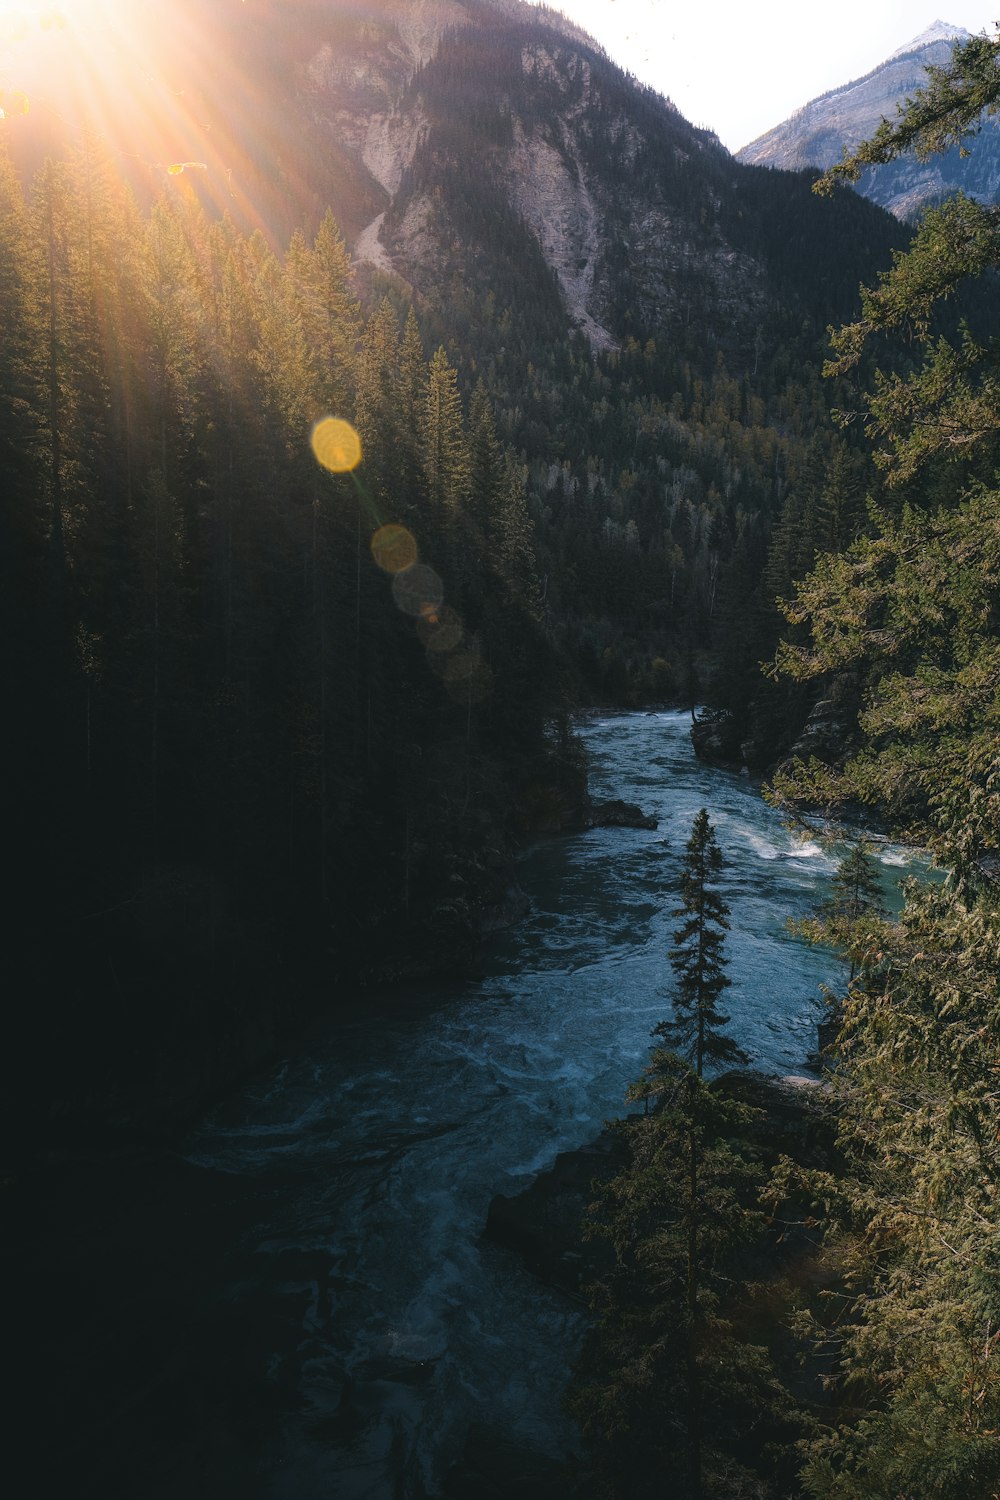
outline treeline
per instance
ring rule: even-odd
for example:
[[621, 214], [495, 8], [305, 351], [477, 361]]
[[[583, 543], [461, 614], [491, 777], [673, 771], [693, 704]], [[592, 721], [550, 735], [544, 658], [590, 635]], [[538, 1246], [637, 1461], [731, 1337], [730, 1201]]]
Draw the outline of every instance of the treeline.
[[[861, 843], [841, 864], [830, 899], [799, 933], [838, 948], [846, 961], [840, 987], [831, 993], [825, 1102], [837, 1136], [819, 1156], [769, 1123], [761, 1130], [731, 1103], [732, 1077], [700, 1094], [698, 1072], [660, 1050], [632, 1097], [653, 1099], [654, 1109], [624, 1126], [632, 1160], [597, 1200], [593, 1226], [614, 1248], [614, 1265], [591, 1288], [597, 1320], [575, 1383], [572, 1404], [585, 1422], [594, 1469], [589, 1493], [622, 1499], [647, 1492], [673, 1464], [674, 1491], [689, 1500], [743, 1496], [845, 1500], [961, 1500], [1000, 1495], [1000, 719], [1000, 519], [997, 339], [964, 326], [950, 338], [934, 329], [929, 314], [973, 275], [993, 289], [1000, 264], [995, 211], [960, 197], [924, 216], [910, 250], [862, 298], [862, 317], [834, 335], [833, 374], [857, 370], [865, 349], [887, 332], [910, 338], [915, 356], [907, 369], [884, 368], [864, 397], [866, 423], [886, 481], [885, 500], [849, 545], [829, 541], [784, 598], [787, 629], [774, 665], [780, 679], [844, 697], [854, 730], [836, 757], [796, 756], [776, 773], [766, 794], [792, 818], [856, 823], [861, 809], [929, 852], [943, 879], [905, 882], [899, 918], [886, 917]], [[726, 924], [704, 835], [688, 845], [672, 962], [677, 979], [674, 1019], [656, 1032], [691, 1056], [700, 1034], [724, 1045], [719, 956]], [[983, 103], [1000, 101], [999, 40], [970, 38], [900, 117], [834, 172], [852, 176], [866, 164], [894, 161], [909, 146], [932, 152], [976, 132]], [[684, 956], [698, 919], [710, 930], [699, 974]], [[831, 525], [842, 509], [831, 492], [811, 523]], [[794, 572], [794, 525], [781, 545]], [[846, 470], [835, 488], [846, 504], [851, 493]]]
[[[446, 344], [467, 391], [482, 379], [494, 401], [498, 431], [526, 465], [547, 621], [564, 652], [579, 703], [602, 702], [625, 706], [666, 699], [710, 701], [741, 715], [761, 683], [759, 663], [771, 656], [785, 623], [775, 602], [826, 545], [846, 545], [866, 522], [866, 496], [880, 487], [860, 425], [839, 433], [829, 413], [830, 390], [821, 377], [823, 341], [816, 328], [787, 338], [764, 328], [746, 356], [674, 343], [670, 338], [626, 339], [620, 349], [600, 354], [541, 310], [552, 291], [547, 272], [535, 303], [528, 285], [517, 298], [508, 281], [502, 293], [486, 284], [473, 247], [446, 290], [425, 299], [429, 324]], [[761, 765], [775, 754], [774, 717], [771, 704], [759, 712]], [[800, 696], [788, 694], [788, 724], [801, 725]], [[528, 284], [534, 259], [527, 254], [517, 262]], [[845, 382], [841, 394], [845, 406], [854, 399]]]
[[[553, 32], [504, 22], [451, 33], [408, 85], [405, 102], [428, 123], [383, 226], [390, 247], [419, 209], [438, 248], [409, 266], [434, 325], [469, 389], [481, 377], [494, 398], [500, 432], [527, 464], [547, 614], [575, 674], [578, 699], [627, 705], [667, 698], [708, 700], [742, 718], [784, 625], [774, 601], [824, 546], [848, 543], [864, 520], [864, 496], [877, 487], [860, 424], [839, 435], [829, 415], [830, 391], [820, 379], [827, 325], [856, 308], [858, 282], [907, 240], [907, 231], [872, 205], [846, 192], [826, 206], [811, 192], [812, 179], [745, 168], [603, 58]], [[621, 343], [599, 354], [569, 324], [558, 283], [530, 228], [509, 208], [510, 149], [519, 135], [538, 139], [573, 183], [584, 174], [601, 222], [594, 284], [603, 290], [592, 311]], [[784, 690], [777, 716], [772, 692], [742, 736], [759, 765], [775, 757], [802, 723], [804, 695]], [[667, 215], [679, 242], [659, 283], [647, 266], [635, 223], [638, 206]], [[845, 382], [840, 393], [847, 407], [855, 398]], [[566, 117], [581, 109], [580, 128]]]
[[[802, 723], [802, 695], [784, 689], [779, 696], [761, 679], [760, 664], [771, 656], [786, 624], [776, 604], [824, 547], [847, 545], [867, 523], [866, 498], [879, 484], [861, 428], [839, 433], [832, 421], [816, 343], [761, 348], [755, 370], [718, 352], [697, 361], [660, 340], [628, 340], [620, 350], [595, 357], [581, 339], [527, 351], [527, 371], [518, 379], [505, 354], [483, 354], [476, 364], [496, 398], [499, 431], [525, 455], [549, 620], [574, 675], [579, 700], [628, 706], [664, 699], [712, 702], [738, 718], [757, 765], [769, 763]], [[487, 325], [507, 321], [493, 306], [478, 306], [479, 318]], [[477, 346], [489, 351], [492, 334], [487, 328]]]
[[[558, 692], [541, 615], [522, 467], [500, 443], [484, 390], [464, 404], [446, 353], [425, 348], [413, 310], [360, 307], [342, 239], [329, 215], [310, 242], [296, 234], [284, 255], [201, 212], [182, 175], [144, 216], [92, 141], [66, 162], [46, 164], [26, 196], [5, 158], [0, 164], [0, 488], [3, 492], [4, 764], [13, 891], [9, 899], [12, 1091], [126, 1116], [180, 1094], [185, 1101], [259, 1050], [309, 995], [415, 959], [462, 963], [475, 941], [482, 908], [502, 898], [519, 781], [536, 773]], [[322, 468], [309, 445], [312, 426], [327, 415], [349, 421], [360, 436], [362, 463], [343, 474]]]

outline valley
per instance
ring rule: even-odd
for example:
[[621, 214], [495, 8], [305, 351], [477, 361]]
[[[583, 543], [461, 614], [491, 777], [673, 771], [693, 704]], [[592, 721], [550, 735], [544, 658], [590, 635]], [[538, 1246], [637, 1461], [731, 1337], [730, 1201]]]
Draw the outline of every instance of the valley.
[[[509, 0], [135, 0], [82, 0], [78, 10], [0, 12], [0, 625], [9, 867], [3, 1190], [15, 1229], [6, 1244], [21, 1371], [30, 1458], [40, 1494], [434, 1500], [510, 1494], [637, 1500], [665, 1482], [683, 1500], [989, 1500], [1000, 1492], [997, 1161], [1000, 473], [993, 119], [1000, 96], [996, 39], [938, 27], [736, 158], [558, 12]], [[612, 1163], [558, 1254], [575, 1272], [547, 1287], [483, 1233], [490, 1202], [595, 1138], [611, 1117]], [[866, 145], [870, 111], [924, 77], [929, 86]], [[819, 1102], [821, 1150], [790, 1093], [765, 1081], [790, 1074]], [[812, 159], [833, 133], [855, 154]]]

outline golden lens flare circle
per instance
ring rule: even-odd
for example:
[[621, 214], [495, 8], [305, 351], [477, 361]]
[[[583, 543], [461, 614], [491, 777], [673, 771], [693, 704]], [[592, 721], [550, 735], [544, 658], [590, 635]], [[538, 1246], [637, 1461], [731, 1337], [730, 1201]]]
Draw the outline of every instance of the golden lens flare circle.
[[395, 603], [405, 613], [418, 618], [434, 616], [442, 605], [444, 590], [442, 581], [435, 571], [427, 565], [418, 563], [399, 573], [393, 579], [392, 592]]
[[401, 524], [392, 523], [381, 526], [375, 533], [371, 542], [371, 550], [375, 561], [380, 568], [387, 573], [398, 574], [413, 566], [417, 562], [418, 552], [417, 543], [411, 532]]
[[461, 641], [464, 631], [463, 623], [456, 611], [447, 605], [442, 605], [440, 609], [432, 613], [423, 615], [417, 622], [417, 633], [421, 642], [428, 651], [435, 653], [441, 653], [453, 650]]
[[346, 473], [357, 467], [361, 460], [362, 454], [360, 437], [354, 427], [344, 419], [329, 417], [318, 422], [313, 429], [311, 437], [311, 446], [317, 461], [331, 473]]

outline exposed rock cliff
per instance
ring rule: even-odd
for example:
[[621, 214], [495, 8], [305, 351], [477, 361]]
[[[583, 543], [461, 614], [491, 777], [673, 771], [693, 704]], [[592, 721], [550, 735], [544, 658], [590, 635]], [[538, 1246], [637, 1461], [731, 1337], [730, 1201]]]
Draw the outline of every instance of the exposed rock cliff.
[[454, 4], [428, 8], [416, 43], [392, 5], [383, 10], [380, 29], [362, 23], [338, 51], [322, 42], [301, 72], [310, 114], [335, 149], [381, 190], [383, 210], [354, 237], [354, 256], [427, 291], [452, 274], [468, 285], [471, 260], [480, 266], [484, 284], [490, 280], [488, 265], [514, 223], [550, 273], [564, 316], [597, 348], [613, 348], [623, 335], [622, 305], [629, 308], [629, 321], [651, 326], [685, 316], [692, 288], [717, 307], [720, 330], [761, 317], [770, 297], [765, 270], [752, 255], [729, 241], [719, 226], [720, 193], [711, 178], [725, 172], [728, 159], [713, 137], [688, 125], [668, 102], [628, 84], [594, 44], [553, 15], [525, 7], [473, 8]]

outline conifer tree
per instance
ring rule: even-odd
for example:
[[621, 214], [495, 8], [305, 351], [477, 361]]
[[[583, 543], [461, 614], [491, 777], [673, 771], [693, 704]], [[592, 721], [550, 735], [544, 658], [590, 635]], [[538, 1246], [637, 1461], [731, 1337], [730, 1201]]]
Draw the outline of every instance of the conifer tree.
[[491, 404], [483, 382], [479, 379], [472, 395], [469, 412], [470, 490], [471, 497], [470, 514], [484, 539], [494, 535], [499, 510], [502, 476], [502, 457]]
[[310, 247], [300, 233], [294, 234], [289, 248], [287, 266], [293, 306], [302, 323], [313, 364], [314, 419], [324, 414], [349, 417], [352, 413], [358, 342], [362, 331], [361, 311], [352, 286], [350, 257], [332, 213], [328, 209]]
[[683, 1272], [683, 1300], [677, 1310], [684, 1330], [684, 1398], [688, 1497], [699, 1500], [702, 1494], [703, 1404], [701, 1354], [704, 1329], [701, 1269], [705, 1253], [703, 1227], [706, 1204], [705, 1155], [707, 1121], [716, 1103], [703, 1084], [704, 1066], [746, 1061], [744, 1052], [721, 1031], [730, 1019], [719, 1010], [717, 1001], [729, 983], [723, 949], [730, 910], [712, 884], [720, 874], [724, 864], [706, 808], [701, 809], [694, 819], [679, 882], [682, 903], [673, 914], [684, 919], [675, 932], [670, 961], [676, 977], [673, 1020], [660, 1022], [653, 1030], [673, 1050], [657, 1049], [643, 1080], [630, 1091], [629, 1098], [657, 1099], [659, 1118], [654, 1130], [672, 1137], [673, 1156], [683, 1164], [681, 1180], [673, 1189], [683, 1207], [679, 1227], [682, 1231], [675, 1252]]
[[405, 513], [403, 487], [405, 483], [400, 456], [405, 437], [401, 429], [395, 386], [399, 361], [399, 331], [396, 313], [388, 299], [383, 300], [365, 327], [358, 362], [356, 396], [356, 425], [361, 441], [366, 473], [380, 514], [384, 520], [397, 519]]
[[[774, 799], [829, 809], [861, 800], [926, 845], [948, 873], [945, 885], [908, 884], [902, 916], [878, 932], [878, 971], [845, 997], [833, 1085], [840, 1107], [843, 1177], [818, 1183], [850, 1294], [838, 1313], [834, 1347], [842, 1401], [829, 1431], [808, 1446], [803, 1482], [814, 1500], [895, 1500], [900, 1495], [956, 1500], [1000, 1494], [1000, 1325], [997, 1109], [1000, 919], [995, 869], [999, 835], [996, 593], [1000, 576], [1000, 510], [995, 443], [997, 419], [996, 345], [982, 345], [966, 331], [957, 346], [929, 332], [931, 313], [963, 278], [999, 264], [995, 212], [960, 197], [924, 216], [912, 246], [863, 298], [863, 317], [836, 335], [834, 373], [855, 366], [871, 333], [909, 327], [925, 345], [925, 366], [907, 377], [881, 372], [869, 404], [869, 431], [888, 440], [880, 455], [892, 483], [943, 472], [943, 465], [973, 459], [988, 482], [952, 491], [938, 510], [873, 515], [873, 536], [856, 540], [844, 555], [823, 557], [799, 587], [788, 618], [809, 635], [779, 649], [780, 670], [803, 682], [850, 668], [864, 683], [860, 747], [840, 766], [796, 761], [774, 782]], [[978, 37], [956, 47], [951, 62], [832, 175], [856, 176], [863, 166], [891, 160], [912, 145], [925, 154], [960, 143], [1000, 108], [1000, 39]], [[859, 879], [844, 892], [855, 909], [866, 899]]]
[[19, 183], [3, 144], [0, 140], [0, 350], [0, 481], [6, 498], [0, 522], [5, 545], [0, 546], [0, 576], [3, 582], [1, 608], [8, 608], [16, 586], [15, 549], [27, 545], [29, 535], [35, 548], [40, 518], [33, 506], [39, 424], [40, 373], [38, 355], [41, 339], [40, 312], [36, 271], [29, 235], [28, 219]]
[[819, 915], [833, 941], [847, 952], [850, 965], [850, 981], [855, 980], [859, 966], [858, 937], [860, 926], [867, 917], [884, 917], [885, 910], [880, 881], [870, 853], [870, 847], [862, 838], [853, 842], [848, 852], [839, 863], [832, 881], [831, 896], [820, 906]]
[[497, 568], [512, 597], [529, 615], [537, 618], [541, 614], [539, 584], [535, 550], [535, 529], [528, 507], [525, 467], [517, 461], [513, 454], [508, 454], [504, 466], [500, 495], [495, 540], [492, 545], [495, 550]]
[[53, 593], [53, 619], [64, 610], [66, 559], [66, 511], [72, 495], [75, 451], [73, 418], [77, 386], [73, 369], [76, 288], [72, 277], [72, 236], [69, 205], [71, 190], [66, 166], [47, 161], [35, 180], [32, 198], [35, 235], [41, 250], [42, 271], [39, 282], [44, 323], [44, 380], [47, 398], [45, 437], [49, 522], [48, 540], [50, 583]]
[[673, 1020], [660, 1022], [653, 1032], [690, 1061], [698, 1078], [702, 1078], [705, 1065], [718, 1066], [746, 1061], [744, 1052], [722, 1030], [730, 1018], [718, 1009], [718, 1000], [731, 982], [725, 972], [727, 962], [722, 951], [729, 926], [729, 908], [713, 885], [723, 869], [723, 859], [706, 808], [697, 813], [688, 842], [679, 883], [682, 903], [672, 914], [683, 919], [675, 933], [669, 960], [676, 976]]
[[[400, 342], [398, 364], [392, 389], [397, 419], [400, 499], [419, 528], [426, 517], [424, 459], [424, 440], [427, 369], [422, 338], [413, 306], [408, 309]], [[426, 538], [418, 535], [418, 541], [426, 545]]]
[[425, 481], [432, 514], [442, 523], [464, 513], [468, 498], [471, 479], [470, 456], [456, 374], [443, 347], [438, 347], [431, 360], [427, 380], [423, 428]]
[[667, 1473], [670, 1493], [684, 1500], [768, 1493], [744, 1466], [739, 1435], [753, 1427], [772, 1425], [772, 1435], [795, 1418], [765, 1348], [736, 1333], [731, 1313], [750, 1295], [732, 1276], [732, 1255], [763, 1229], [755, 1192], [760, 1170], [745, 1142], [762, 1114], [701, 1079], [677, 1055], [658, 1048], [643, 1077], [627, 1091], [629, 1100], [657, 1099], [655, 1110], [616, 1123], [629, 1148], [629, 1164], [602, 1188], [591, 1210], [590, 1237], [611, 1247], [607, 1272], [588, 1290], [595, 1323], [575, 1373], [567, 1404], [582, 1426], [603, 1486], [598, 1492], [618, 1500], [637, 1500], [661, 1490]]

